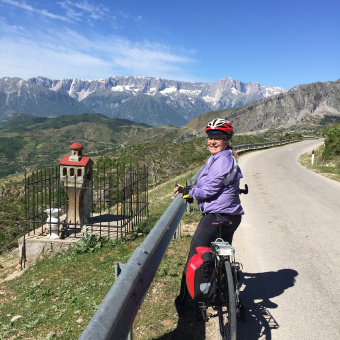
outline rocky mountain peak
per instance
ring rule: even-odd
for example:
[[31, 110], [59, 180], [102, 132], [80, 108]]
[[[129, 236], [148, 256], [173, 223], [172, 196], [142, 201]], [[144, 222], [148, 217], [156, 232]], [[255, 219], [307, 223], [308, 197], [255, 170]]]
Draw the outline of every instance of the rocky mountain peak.
[[[214, 83], [188, 82], [170, 80], [154, 77], [114, 76], [107, 79], [88, 80], [84, 79], [68, 79], [54, 80], [39, 76], [25, 81], [18, 78], [2, 78], [6, 88], [5, 93], [18, 91], [14, 84], [18, 87], [25, 87], [29, 97], [32, 92], [43, 101], [42, 97], [47, 97], [53, 102], [53, 92], [58, 103], [62, 105], [64, 114], [73, 113], [85, 108], [86, 112], [95, 112], [116, 118], [127, 118], [135, 122], [160, 126], [166, 124], [181, 126], [195, 117], [205, 112], [240, 107], [278, 93], [283, 93], [287, 90], [277, 87], [269, 88], [257, 83], [246, 83], [230, 78], [223, 78]], [[42, 111], [37, 108], [32, 97], [24, 106], [27, 113], [36, 114]], [[74, 109], [70, 110], [60, 103], [62, 96], [68, 96], [67, 105], [72, 103], [71, 98], [82, 105], [72, 104]], [[4, 112], [0, 111], [0, 115], [8, 115], [21, 105], [17, 104], [13, 108], [9, 107], [3, 108]], [[50, 112], [55, 114], [56, 110], [52, 108]], [[28, 109], [31, 104], [32, 110]], [[18, 95], [16, 100], [20, 101]]]

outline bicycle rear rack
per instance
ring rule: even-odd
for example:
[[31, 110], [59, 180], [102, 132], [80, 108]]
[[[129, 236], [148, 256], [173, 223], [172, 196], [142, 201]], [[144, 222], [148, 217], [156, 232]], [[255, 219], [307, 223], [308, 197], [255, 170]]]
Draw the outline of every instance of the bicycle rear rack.
[[220, 256], [229, 256], [230, 258], [230, 262], [234, 262], [235, 258], [235, 249], [227, 242], [220, 238], [219, 238], [214, 241], [216, 242], [212, 242], [211, 245], [214, 249], [217, 255], [218, 254]]

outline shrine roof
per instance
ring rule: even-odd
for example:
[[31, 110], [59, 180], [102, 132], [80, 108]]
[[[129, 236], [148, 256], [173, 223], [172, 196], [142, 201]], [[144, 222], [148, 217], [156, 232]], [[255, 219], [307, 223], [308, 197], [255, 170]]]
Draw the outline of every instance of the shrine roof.
[[59, 165], [66, 165], [81, 166], [85, 166], [91, 161], [90, 157], [83, 157], [79, 160], [81, 161], [69, 161], [69, 156], [64, 156], [60, 162], [59, 161]]
[[70, 149], [77, 149], [75, 150], [80, 149], [84, 149], [84, 148], [80, 143], [76, 142], [74, 143], [70, 146]]

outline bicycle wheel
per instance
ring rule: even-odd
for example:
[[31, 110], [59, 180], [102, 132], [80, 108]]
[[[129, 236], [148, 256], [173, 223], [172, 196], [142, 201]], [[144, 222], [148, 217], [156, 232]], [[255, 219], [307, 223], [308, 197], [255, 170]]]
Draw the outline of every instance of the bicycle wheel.
[[222, 272], [220, 276], [219, 281], [220, 293], [218, 297], [218, 311], [220, 330], [222, 340], [236, 340], [237, 328], [236, 302], [236, 298], [233, 279], [230, 261], [226, 260], [221, 268]]

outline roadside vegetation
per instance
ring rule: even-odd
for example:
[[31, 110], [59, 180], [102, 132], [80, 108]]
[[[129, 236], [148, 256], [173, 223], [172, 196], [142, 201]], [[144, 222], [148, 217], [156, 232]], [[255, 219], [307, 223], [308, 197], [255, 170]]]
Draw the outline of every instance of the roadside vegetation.
[[300, 159], [301, 164], [310, 169], [334, 180], [340, 181], [340, 123], [327, 127], [323, 132], [325, 139], [325, 143], [318, 149], [314, 151], [314, 161], [312, 165], [312, 152], [307, 153], [301, 156]]

